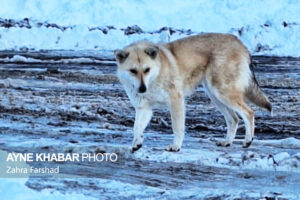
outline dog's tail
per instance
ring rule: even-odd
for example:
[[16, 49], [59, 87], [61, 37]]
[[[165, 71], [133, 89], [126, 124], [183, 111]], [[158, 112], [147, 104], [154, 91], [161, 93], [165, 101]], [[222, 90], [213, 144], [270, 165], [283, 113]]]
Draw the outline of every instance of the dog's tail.
[[248, 100], [258, 106], [267, 110], [272, 113], [272, 107], [270, 102], [268, 98], [263, 92], [259, 86], [259, 85], [255, 76], [254, 71], [254, 65], [252, 61], [251, 62], [250, 66], [249, 66], [252, 73], [250, 84], [246, 90], [245, 95]]

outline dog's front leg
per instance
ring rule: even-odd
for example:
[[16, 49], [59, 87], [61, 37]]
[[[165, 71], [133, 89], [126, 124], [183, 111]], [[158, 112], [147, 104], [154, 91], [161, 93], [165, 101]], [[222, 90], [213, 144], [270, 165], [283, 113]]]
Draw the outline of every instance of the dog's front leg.
[[185, 120], [185, 111], [184, 98], [182, 94], [180, 93], [176, 93], [175, 91], [170, 97], [170, 108], [172, 124], [173, 134], [174, 132], [174, 137], [173, 144], [168, 146], [167, 146], [165, 150], [169, 151], [173, 151], [176, 152], [180, 151], [181, 146], [184, 138]]
[[134, 125], [134, 136], [133, 143], [131, 151], [132, 153], [142, 147], [143, 137], [143, 132], [146, 127], [148, 124], [152, 116], [152, 109], [147, 107], [145, 107], [140, 108], [136, 108], [135, 120]]

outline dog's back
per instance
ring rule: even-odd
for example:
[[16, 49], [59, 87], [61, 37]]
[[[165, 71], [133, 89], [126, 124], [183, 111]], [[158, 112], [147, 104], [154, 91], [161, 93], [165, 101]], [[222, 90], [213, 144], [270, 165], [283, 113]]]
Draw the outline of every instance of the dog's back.
[[[203, 78], [208, 67], [214, 67], [221, 66], [221, 70], [226, 77], [231, 75], [226, 75], [226, 71], [231, 70], [226, 67], [235, 67], [238, 63], [245, 62], [250, 64], [250, 57], [248, 52], [244, 45], [234, 36], [226, 34], [221, 34], [211, 33], [209, 34], [203, 34], [189, 37], [177, 40], [166, 45], [172, 54], [176, 59], [180, 72], [184, 78], [186, 90], [192, 90]], [[224, 76], [219, 76], [218, 79], [223, 77]]]

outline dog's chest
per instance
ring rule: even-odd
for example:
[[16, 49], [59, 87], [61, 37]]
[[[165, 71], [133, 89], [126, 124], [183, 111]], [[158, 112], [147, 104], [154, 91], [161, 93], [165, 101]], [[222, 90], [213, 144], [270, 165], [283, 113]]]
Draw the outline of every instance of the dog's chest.
[[138, 107], [149, 106], [153, 108], [154, 108], [158, 107], [162, 105], [166, 105], [168, 101], [168, 93], [164, 90], [161, 88], [159, 89], [155, 87], [151, 88], [149, 88], [149, 89], [146, 93], [142, 94], [137, 93], [136, 91], [128, 88], [125, 89], [130, 101], [134, 107]]
[[168, 101], [168, 94], [165, 90], [161, 89], [150, 89], [148, 93], [145, 96], [145, 97], [149, 103], [153, 105], [154, 106], [165, 105]]

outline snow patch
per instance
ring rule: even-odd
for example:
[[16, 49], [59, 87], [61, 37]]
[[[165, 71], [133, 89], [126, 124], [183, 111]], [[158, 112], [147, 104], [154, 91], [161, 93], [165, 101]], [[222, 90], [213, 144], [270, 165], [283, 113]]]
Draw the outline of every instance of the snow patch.
[[[240, 169], [260, 169], [265, 170], [288, 171], [300, 172], [300, 153], [289, 153], [285, 151], [276, 153], [272, 152], [267, 153], [267, 152], [251, 150], [243, 150], [239, 149], [233, 150], [221, 148], [215, 148], [210, 146], [210, 148], [188, 149], [183, 148], [180, 152], [176, 153], [163, 151], [156, 151], [154, 152], [143, 148], [133, 154], [134, 158], [143, 159], [155, 161], [165, 162], [188, 163], [192, 163], [211, 166]], [[259, 141], [258, 144], [263, 142], [263, 145], [273, 145], [277, 143], [286, 145], [289, 144], [294, 144], [290, 148], [286, 147], [287, 150], [294, 149], [296, 144], [299, 144], [300, 140], [293, 138], [286, 138], [288, 139], [276, 140], [278, 141], [271, 140]], [[204, 143], [212, 144], [207, 140], [203, 140]], [[252, 148], [256, 148], [254, 145], [257, 145], [253, 143]], [[262, 148], [260, 144], [257, 148]]]
[[45, 189], [41, 191], [36, 191], [29, 188], [25, 185], [25, 184], [28, 179], [16, 178], [17, 179], [9, 178], [0, 178], [1, 197], [2, 199], [19, 200], [19, 199], [26, 200], [41, 200], [39, 199], [47, 200], [66, 200], [64, 199], [80, 200], [84, 199], [91, 200], [96, 200], [97, 198], [90, 197], [82, 194], [74, 193], [76, 192], [62, 194], [62, 193], [56, 191], [52, 191], [48, 189]]
[[[10, 174], [9, 178], [2, 178], [7, 176], [3, 176], [3, 174], [6, 174], [6, 170], [7, 168], [5, 162], [2, 162], [3, 166], [0, 163], [0, 171], [1, 175], [0, 182], [1, 194], [1, 198], [3, 199], [20, 200], [18, 199], [27, 200], [37, 200], [42, 199], [47, 200], [58, 199], [56, 200], [70, 199], [77, 200], [86, 199], [90, 200], [95, 199], [95, 198], [84, 196], [86, 195], [75, 193], [76, 192], [62, 194], [56, 191], [52, 191], [48, 189], [45, 189], [41, 191], [37, 191], [29, 188], [25, 185], [29, 178], [27, 174], [24, 174], [21, 179], [19, 174], [15, 176], [20, 178], [11, 178], [14, 177]], [[18, 166], [19, 168], [30, 167], [24, 162], [16, 162], [15, 161], [14, 166]], [[4, 151], [0, 150], [0, 154], [1, 160], [2, 160], [7, 157], [8, 153]]]
[[287, 138], [279, 140], [262, 141], [258, 141], [262, 144], [264, 144], [268, 146], [273, 146], [281, 148], [299, 149], [300, 149], [300, 140], [293, 137], [288, 137], [290, 138]]
[[14, 55], [14, 56], [10, 58], [8, 57], [4, 58], [0, 58], [0, 62], [7, 63], [38, 63], [57, 64], [95, 64], [99, 63], [104, 64], [110, 64], [114, 62], [98, 60], [95, 58], [87, 58], [83, 57], [79, 58], [73, 58], [63, 59], [65, 58], [55, 60], [51, 59], [37, 59], [23, 56], [19, 55]]

